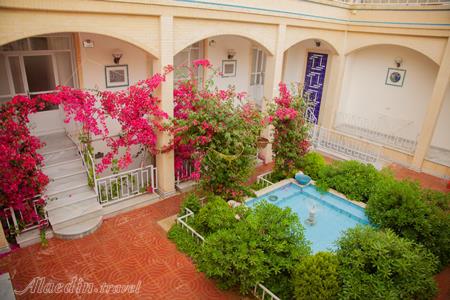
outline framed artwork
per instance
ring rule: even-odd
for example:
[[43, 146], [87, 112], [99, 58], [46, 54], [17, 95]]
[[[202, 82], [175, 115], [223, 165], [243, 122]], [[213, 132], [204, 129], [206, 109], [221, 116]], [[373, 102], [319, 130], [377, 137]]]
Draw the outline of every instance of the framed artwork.
[[110, 66], [105, 66], [105, 74], [106, 86], [107, 88], [122, 87], [129, 86], [128, 65], [108, 65]]
[[237, 61], [235, 60], [222, 60], [222, 77], [235, 77], [236, 75], [236, 71]]
[[406, 73], [406, 70], [402, 69], [392, 68], [388, 68], [385, 84], [395, 86], [402, 87], [403, 85]]

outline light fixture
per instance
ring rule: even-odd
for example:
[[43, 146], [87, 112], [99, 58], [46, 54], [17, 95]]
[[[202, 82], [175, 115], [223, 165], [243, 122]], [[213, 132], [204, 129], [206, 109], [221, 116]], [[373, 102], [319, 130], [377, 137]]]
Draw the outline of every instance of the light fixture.
[[89, 39], [87, 39], [83, 41], [83, 47], [86, 48], [93, 48], [94, 46], [94, 41]]
[[117, 64], [119, 64], [121, 57], [122, 59], [123, 54], [121, 50], [117, 49], [115, 49], [112, 54], [114, 63]]
[[315, 40], [315, 43], [316, 47], [320, 47], [321, 45], [321, 41], [319, 40]]
[[216, 41], [214, 40], [210, 40], [208, 43], [209, 46], [211, 47], [215, 47], [216, 43]]
[[395, 65], [396, 63], [397, 68], [399, 68], [403, 62], [403, 59], [401, 57], [397, 57], [394, 59]]
[[236, 51], [233, 49], [228, 49], [227, 54], [228, 59], [233, 59], [236, 54]]

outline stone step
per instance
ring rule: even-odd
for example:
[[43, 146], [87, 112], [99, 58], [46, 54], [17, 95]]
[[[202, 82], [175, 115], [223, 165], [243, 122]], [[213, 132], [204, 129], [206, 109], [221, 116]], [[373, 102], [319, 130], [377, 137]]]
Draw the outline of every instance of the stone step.
[[45, 167], [55, 166], [56, 165], [77, 159], [81, 159], [81, 158], [76, 147], [73, 147], [67, 150], [49, 153], [45, 155], [44, 156], [44, 163]]
[[73, 190], [60, 194], [61, 195], [52, 201], [48, 201], [46, 206], [46, 210], [49, 211], [66, 206], [87, 201], [97, 201], [97, 196], [94, 191], [88, 186], [80, 188]]
[[55, 237], [63, 239], [76, 239], [90, 234], [94, 232], [98, 228], [99, 228], [102, 223], [103, 218], [102, 216], [98, 216], [93, 218], [83, 221], [73, 225], [65, 227], [61, 229], [54, 229], [54, 233]]
[[60, 151], [62, 149], [66, 149], [75, 146], [71, 139], [70, 139], [66, 136], [65, 132], [57, 132], [59, 133], [55, 133], [41, 136], [39, 138], [41, 142], [45, 143], [44, 147], [38, 151], [42, 154], [54, 152], [56, 151]]
[[83, 173], [85, 172], [85, 170], [82, 164], [81, 159], [81, 158], [75, 160], [66, 162], [67, 163], [60, 163], [60, 164], [43, 168], [43, 172], [50, 178], [53, 179], [57, 179], [66, 177]]
[[97, 217], [102, 216], [102, 206], [96, 201], [93, 198], [92, 201], [84, 201], [75, 203], [58, 208], [48, 211], [48, 218], [51, 225], [54, 231], [57, 231], [67, 227], [81, 223]]
[[[40, 231], [39, 227], [34, 229], [30, 230], [29, 230], [19, 234], [16, 237], [16, 241], [22, 248], [31, 245], [36, 244], [41, 242]], [[49, 239], [53, 237], [53, 232], [51, 229], [47, 229], [46, 232], [46, 238]]]
[[83, 173], [82, 174], [78, 174], [53, 180], [49, 184], [47, 190], [45, 194], [50, 197], [60, 197], [63, 193], [80, 188], [88, 186], [87, 174]]

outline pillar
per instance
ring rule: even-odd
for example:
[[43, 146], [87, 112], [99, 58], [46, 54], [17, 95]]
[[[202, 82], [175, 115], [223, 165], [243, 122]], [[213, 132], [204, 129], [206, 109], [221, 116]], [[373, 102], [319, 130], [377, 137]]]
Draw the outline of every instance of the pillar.
[[[265, 79], [264, 86], [264, 99], [262, 106], [262, 110], [264, 113], [267, 109], [267, 104], [271, 102], [274, 97], [278, 95], [278, 85], [282, 79], [282, 72], [284, 52], [285, 41], [286, 31], [286, 24], [279, 24], [278, 28], [276, 44], [274, 55], [270, 56], [267, 56], [266, 61]], [[266, 164], [273, 161], [272, 153], [272, 145], [268, 144], [260, 153]], [[262, 136], [272, 141], [272, 137], [271, 137], [273, 129], [270, 125], [263, 130]]]
[[329, 75], [328, 84], [327, 98], [322, 109], [321, 126], [329, 129], [333, 129], [336, 113], [339, 107], [339, 103], [341, 96], [341, 92], [344, 79], [344, 73], [346, 61], [346, 56], [343, 54], [337, 54], [333, 56], [331, 70]]
[[448, 39], [445, 50], [435, 82], [425, 116], [421, 131], [418, 138], [417, 144], [412, 163], [412, 168], [419, 170], [421, 169], [425, 157], [427, 153], [433, 136], [444, 99], [446, 90], [450, 80], [450, 39]]
[[[159, 60], [154, 60], [153, 71], [163, 73], [163, 68], [168, 65], [173, 65], [174, 48], [173, 41], [173, 16], [164, 15], [160, 17], [160, 56]], [[175, 193], [175, 182], [174, 159], [174, 152], [173, 150], [169, 152], [156, 155], [156, 161], [158, 181], [158, 193], [164, 197], [169, 196]], [[158, 91], [159, 96], [161, 100], [161, 107], [171, 118], [173, 115], [174, 106], [173, 97], [174, 77], [172, 72], [166, 76], [166, 81], [162, 83]], [[169, 134], [165, 132], [158, 133], [158, 148], [161, 148], [170, 143], [171, 138]]]
[[4, 232], [2, 228], [0, 228], [0, 254], [5, 253], [10, 251], [9, 244], [6, 239]]

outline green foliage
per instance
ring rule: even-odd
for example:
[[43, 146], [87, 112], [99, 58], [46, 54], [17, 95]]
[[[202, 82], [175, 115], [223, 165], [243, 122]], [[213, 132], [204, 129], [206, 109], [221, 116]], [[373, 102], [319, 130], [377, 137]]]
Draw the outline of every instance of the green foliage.
[[305, 299], [318, 300], [336, 299], [341, 287], [339, 279], [338, 268], [338, 259], [335, 254], [327, 252], [319, 252], [317, 254], [303, 258], [296, 266], [292, 280], [295, 292], [295, 298], [303, 300]]
[[299, 159], [297, 163], [297, 167], [301, 169], [305, 174], [310, 176], [313, 180], [315, 180], [319, 179], [319, 174], [320, 170], [324, 168], [326, 164], [325, 165], [325, 160], [322, 155], [316, 152], [309, 152], [304, 156], [300, 159]]
[[408, 181], [398, 181], [386, 179], [378, 183], [376, 192], [370, 197], [366, 211], [372, 223], [379, 225], [382, 228], [389, 228], [399, 235], [407, 238], [422, 244], [439, 258], [442, 266], [447, 265], [450, 261], [450, 216], [447, 210], [441, 209], [448, 206], [448, 196], [435, 192], [425, 191], [421, 190], [418, 184]]
[[437, 290], [433, 275], [436, 270], [437, 261], [435, 257], [421, 246], [410, 241], [399, 237], [391, 231], [380, 231], [370, 227], [357, 227], [347, 231], [345, 235], [338, 241], [337, 256], [339, 260], [339, 266], [338, 270], [343, 283], [340, 299], [432, 299]]
[[227, 203], [223, 199], [219, 197], [213, 197], [209, 199], [207, 204], [203, 207], [200, 210], [195, 216], [194, 221], [194, 226], [199, 233], [203, 235], [208, 235], [217, 231], [221, 229], [231, 228], [235, 226], [237, 222], [235, 211], [229, 207]]
[[179, 214], [177, 215], [181, 216], [186, 214], [186, 208], [190, 209], [194, 214], [196, 214], [200, 211], [201, 207], [201, 204], [199, 198], [196, 194], [192, 193], [189, 193], [184, 199], [184, 200], [181, 205]]
[[176, 224], [168, 231], [168, 238], [173, 241], [177, 245], [177, 249], [185, 253], [194, 259], [196, 258], [200, 250], [201, 246], [190, 233], [189, 233], [178, 224]]
[[319, 177], [317, 184], [322, 190], [327, 190], [328, 188], [332, 188], [346, 195], [347, 197], [358, 201], [367, 202], [371, 194], [373, 193], [378, 182], [382, 179], [383, 175], [375, 169], [372, 165], [368, 164], [367, 165], [356, 161], [351, 160], [349, 161], [335, 161], [330, 165], [326, 165], [325, 167], [321, 168], [318, 175]]
[[[198, 257], [198, 266], [201, 271], [205, 272], [207, 276], [216, 279], [222, 288], [229, 288], [239, 285], [242, 293], [246, 293], [257, 283], [276, 278], [287, 278], [293, 269], [295, 264], [303, 257], [309, 254], [310, 250], [303, 233], [303, 228], [298, 219], [288, 208], [282, 209], [264, 202], [251, 211], [246, 217], [237, 222], [234, 227], [220, 230], [207, 237]], [[282, 296], [288, 296], [293, 291], [277, 289], [277, 285], [283, 284], [282, 280], [275, 280], [274, 285], [270, 287], [275, 292], [283, 292]]]

